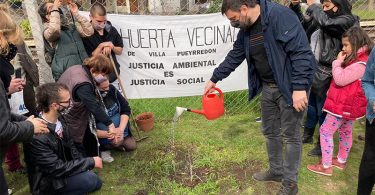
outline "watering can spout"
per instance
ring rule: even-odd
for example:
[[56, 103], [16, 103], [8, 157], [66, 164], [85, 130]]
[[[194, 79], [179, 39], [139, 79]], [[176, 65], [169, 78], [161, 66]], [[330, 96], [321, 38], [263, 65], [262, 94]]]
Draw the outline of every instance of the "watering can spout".
[[202, 110], [196, 110], [188, 108], [187, 111], [192, 112], [198, 114], [205, 115], [204, 111]]

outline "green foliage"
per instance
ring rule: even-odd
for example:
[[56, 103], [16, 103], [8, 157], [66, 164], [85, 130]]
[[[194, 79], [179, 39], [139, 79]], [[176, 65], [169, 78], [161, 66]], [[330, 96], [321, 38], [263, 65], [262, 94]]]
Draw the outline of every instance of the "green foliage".
[[208, 10], [207, 9], [207, 13], [212, 13], [221, 12], [221, 8], [222, 0], [212, 0], [211, 4]]
[[22, 0], [9, 0], [7, 1], [11, 4], [18, 3], [22, 3]]
[[23, 31], [25, 38], [32, 38], [32, 31], [29, 20], [25, 19], [24, 19], [20, 22], [20, 26]]

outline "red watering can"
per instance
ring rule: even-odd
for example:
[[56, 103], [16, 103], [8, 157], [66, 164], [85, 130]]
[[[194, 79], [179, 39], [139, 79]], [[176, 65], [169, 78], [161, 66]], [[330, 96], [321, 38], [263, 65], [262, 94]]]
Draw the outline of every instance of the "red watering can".
[[224, 96], [222, 92], [219, 88], [214, 87], [213, 89], [214, 89], [219, 92], [219, 95], [217, 95], [213, 93], [207, 93], [203, 95], [202, 100], [202, 109], [204, 110], [197, 110], [189, 109], [188, 107], [187, 111], [203, 115], [209, 120], [213, 120], [217, 118], [218, 118], [224, 114]]

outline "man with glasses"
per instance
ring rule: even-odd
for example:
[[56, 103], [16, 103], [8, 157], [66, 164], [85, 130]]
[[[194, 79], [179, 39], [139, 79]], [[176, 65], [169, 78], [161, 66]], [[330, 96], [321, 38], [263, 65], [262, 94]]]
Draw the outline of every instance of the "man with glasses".
[[[112, 59], [115, 64], [117, 72], [120, 74], [120, 65], [117, 60], [116, 55], [121, 55], [123, 51], [124, 44], [121, 36], [118, 32], [115, 27], [114, 28], [108, 20], [107, 22], [107, 15], [105, 7], [98, 3], [92, 5], [90, 11], [90, 15], [91, 23], [94, 29], [94, 34], [89, 37], [85, 37], [82, 39], [88, 55], [92, 56], [100, 54], [103, 54], [109, 57], [111, 55]], [[109, 82], [113, 85], [121, 92], [117, 79], [115, 72], [112, 72], [109, 76]]]
[[56, 83], [48, 83], [38, 87], [36, 96], [38, 108], [40, 112], [39, 117], [47, 123], [49, 133], [44, 135], [35, 136], [30, 143], [26, 144], [25, 151], [25, 160], [28, 166], [29, 179], [30, 189], [33, 194], [82, 194], [94, 191], [101, 188], [102, 183], [99, 177], [90, 170], [94, 168], [102, 169], [102, 161], [100, 157], [91, 157], [83, 158], [81, 154], [76, 148], [66, 129], [69, 128], [64, 121], [64, 116], [71, 107], [71, 100], [69, 90], [64, 84]]

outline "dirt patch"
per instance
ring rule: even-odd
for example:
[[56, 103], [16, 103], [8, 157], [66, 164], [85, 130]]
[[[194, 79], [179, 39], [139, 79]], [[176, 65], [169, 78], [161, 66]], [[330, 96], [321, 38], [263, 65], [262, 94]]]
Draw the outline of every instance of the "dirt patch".
[[[206, 182], [208, 178], [217, 179], [221, 178], [225, 178], [229, 176], [235, 178], [238, 189], [237, 193], [243, 192], [251, 186], [259, 185], [259, 183], [252, 179], [252, 176], [254, 173], [264, 169], [261, 162], [253, 160], [248, 160], [242, 163], [229, 163], [223, 167], [219, 169], [215, 169], [211, 167], [194, 167], [194, 155], [197, 149], [193, 146], [187, 146], [177, 145], [175, 146], [162, 149], [166, 152], [172, 152], [175, 156], [174, 160], [174, 164], [175, 170], [168, 177], [169, 179], [187, 187], [193, 188], [199, 184]], [[281, 184], [269, 182], [260, 184], [261, 185], [265, 185], [264, 187], [258, 188], [257, 187], [253, 194], [275, 194], [279, 188]], [[230, 185], [225, 182], [221, 184], [219, 183], [221, 194], [225, 194], [233, 190]]]
[[[235, 178], [239, 188], [239, 191], [243, 191], [247, 189], [249, 186], [253, 186], [257, 183], [252, 177], [253, 174], [261, 170], [263, 170], [262, 163], [258, 161], [252, 160], [248, 160], [243, 163], [237, 164], [239, 163], [230, 164], [225, 167], [218, 172], [218, 176], [221, 177], [225, 177], [229, 175], [233, 176]], [[280, 186], [279, 184], [271, 182], [267, 182], [266, 181], [265, 186], [266, 191], [259, 191], [262, 190], [258, 188], [257, 187], [253, 194], [275, 194], [279, 188]], [[224, 193], [228, 190], [226, 185], [222, 185], [224, 186], [220, 186], [222, 193]]]
[[208, 167], [194, 167], [194, 153], [197, 149], [193, 146], [188, 147], [176, 145], [176, 146], [164, 149], [164, 151], [172, 152], [175, 156], [174, 167], [175, 165], [175, 171], [169, 175], [169, 179], [174, 181], [184, 186], [190, 187], [194, 187], [199, 184], [207, 181], [207, 178], [211, 172], [211, 169]]
[[134, 194], [137, 195], [147, 195], [148, 193], [148, 191], [146, 190], [139, 190]]

